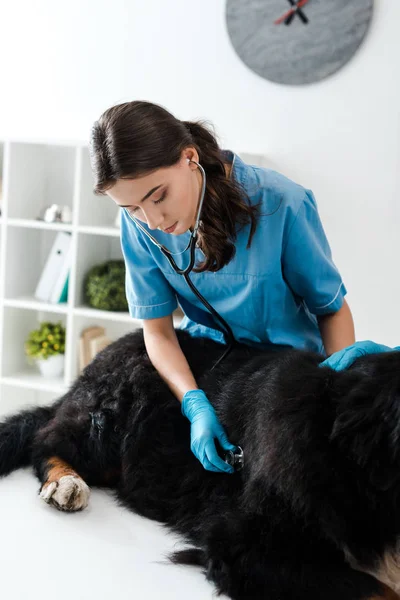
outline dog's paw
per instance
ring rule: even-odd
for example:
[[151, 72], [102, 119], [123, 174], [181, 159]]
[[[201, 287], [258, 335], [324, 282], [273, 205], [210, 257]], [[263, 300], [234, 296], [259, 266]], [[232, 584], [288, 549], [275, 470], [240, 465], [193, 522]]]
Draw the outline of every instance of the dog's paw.
[[82, 510], [87, 507], [90, 494], [90, 489], [83, 479], [71, 475], [67, 475], [62, 477], [57, 481], [53, 481], [48, 484], [43, 486], [40, 492], [40, 496], [45, 502], [54, 506], [59, 510], [72, 512]]

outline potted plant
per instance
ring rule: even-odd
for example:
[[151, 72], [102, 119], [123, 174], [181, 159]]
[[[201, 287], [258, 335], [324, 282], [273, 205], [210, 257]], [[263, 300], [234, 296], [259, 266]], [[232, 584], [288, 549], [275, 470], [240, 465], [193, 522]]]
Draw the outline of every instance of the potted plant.
[[46, 321], [39, 324], [39, 328], [31, 331], [28, 336], [25, 342], [25, 352], [28, 358], [30, 364], [36, 363], [44, 377], [57, 377], [62, 374], [64, 367], [65, 343], [65, 329], [61, 322], [54, 323]]
[[84, 280], [84, 292], [85, 300], [90, 306], [99, 310], [110, 311], [128, 311], [128, 305], [125, 293], [125, 264], [123, 260], [113, 259], [94, 266], [86, 273]]

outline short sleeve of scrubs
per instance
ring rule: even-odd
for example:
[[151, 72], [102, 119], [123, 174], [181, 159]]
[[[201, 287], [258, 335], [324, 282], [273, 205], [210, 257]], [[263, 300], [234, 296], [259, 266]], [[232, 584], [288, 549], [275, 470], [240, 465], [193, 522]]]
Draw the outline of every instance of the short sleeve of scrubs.
[[125, 264], [125, 290], [131, 318], [148, 319], [163, 317], [171, 314], [178, 306], [177, 298], [175, 292], [156, 263], [144, 240], [140, 231], [131, 220], [125, 210], [121, 210], [121, 246]]
[[289, 286], [296, 295], [302, 298], [310, 313], [320, 315], [336, 312], [341, 308], [347, 291], [336, 266], [332, 259], [331, 251], [319, 216], [315, 199], [313, 194], [310, 190], [306, 190], [305, 195], [299, 206], [294, 207], [289, 210], [283, 248], [282, 261], [283, 274]]

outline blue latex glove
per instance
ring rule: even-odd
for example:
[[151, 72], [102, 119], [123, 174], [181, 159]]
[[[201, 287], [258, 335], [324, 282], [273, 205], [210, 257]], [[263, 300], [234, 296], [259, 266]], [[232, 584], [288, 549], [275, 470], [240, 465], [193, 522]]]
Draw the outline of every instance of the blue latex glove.
[[186, 392], [183, 397], [181, 410], [182, 414], [188, 418], [191, 423], [191, 450], [206, 470], [217, 472], [234, 473], [233, 467], [220, 458], [215, 447], [214, 438], [217, 438], [220, 444], [224, 450], [236, 450], [236, 446], [232, 445], [228, 440], [227, 436], [217, 416], [213, 407], [207, 398], [203, 390], [195, 389]]
[[338, 371], [344, 370], [350, 366], [357, 358], [368, 354], [392, 351], [399, 349], [400, 347], [391, 348], [387, 346], [376, 343], [368, 340], [358, 342], [335, 353], [318, 365], [321, 367], [326, 366]]

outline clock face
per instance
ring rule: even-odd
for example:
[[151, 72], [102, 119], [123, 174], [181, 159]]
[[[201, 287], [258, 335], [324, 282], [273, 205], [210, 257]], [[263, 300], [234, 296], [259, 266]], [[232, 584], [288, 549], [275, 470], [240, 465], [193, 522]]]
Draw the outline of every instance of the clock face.
[[338, 70], [352, 58], [367, 33], [373, 12], [373, 0], [227, 0], [226, 11], [227, 29], [235, 51], [248, 67], [262, 77], [277, 83], [293, 85], [307, 84], [322, 80]]

